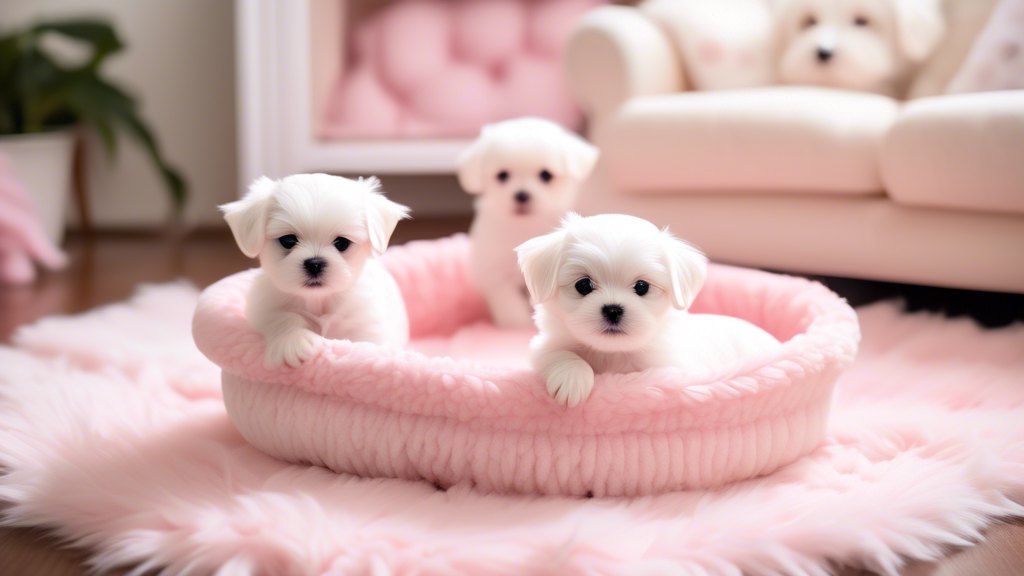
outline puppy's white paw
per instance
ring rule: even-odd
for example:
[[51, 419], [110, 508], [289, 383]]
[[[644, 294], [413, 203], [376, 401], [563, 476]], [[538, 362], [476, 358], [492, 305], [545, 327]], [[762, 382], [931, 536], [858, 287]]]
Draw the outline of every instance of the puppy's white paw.
[[307, 329], [297, 329], [268, 340], [264, 360], [264, 367], [268, 369], [274, 369], [284, 364], [293, 367], [298, 367], [313, 355], [317, 338], [315, 333]]
[[549, 369], [547, 377], [547, 389], [549, 394], [558, 402], [564, 406], [574, 407], [587, 399], [591, 393], [594, 385], [594, 371], [588, 363], [581, 359], [576, 359], [554, 365]]

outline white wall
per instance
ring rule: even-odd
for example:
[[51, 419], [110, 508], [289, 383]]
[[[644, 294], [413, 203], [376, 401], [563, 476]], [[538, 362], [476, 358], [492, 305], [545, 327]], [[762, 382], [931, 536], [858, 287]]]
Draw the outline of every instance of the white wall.
[[[214, 207], [237, 197], [235, 126], [233, 0], [0, 0], [0, 25], [4, 30], [39, 19], [86, 15], [107, 17], [116, 27], [128, 49], [108, 62], [106, 71], [141, 100], [143, 114], [157, 134], [167, 158], [187, 176], [192, 197], [186, 212], [186, 222], [197, 225], [220, 224], [222, 220]], [[167, 195], [142, 153], [125, 138], [114, 161], [109, 161], [98, 144], [91, 148], [91, 186], [93, 217], [99, 227], [137, 228], [163, 224], [168, 214], [169, 204]]]

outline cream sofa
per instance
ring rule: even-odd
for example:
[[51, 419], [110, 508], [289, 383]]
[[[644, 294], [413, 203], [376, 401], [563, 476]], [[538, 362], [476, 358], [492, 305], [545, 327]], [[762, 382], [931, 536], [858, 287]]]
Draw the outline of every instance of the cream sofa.
[[589, 121], [590, 137], [603, 153], [598, 168], [580, 196], [580, 210], [585, 213], [627, 212], [670, 227], [718, 261], [797, 272], [1024, 294], [1024, 91], [920, 98], [905, 104], [879, 95], [800, 87], [778, 87], [716, 92], [686, 92], [685, 74], [673, 42], [660, 27], [635, 8], [612, 6], [589, 13], [571, 39], [565, 56], [569, 83]]

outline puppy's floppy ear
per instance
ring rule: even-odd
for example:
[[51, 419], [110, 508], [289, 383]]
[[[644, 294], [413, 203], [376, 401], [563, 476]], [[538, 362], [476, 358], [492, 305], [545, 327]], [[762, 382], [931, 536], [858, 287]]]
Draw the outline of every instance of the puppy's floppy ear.
[[274, 193], [277, 183], [269, 178], [261, 176], [251, 184], [247, 193], [241, 200], [223, 205], [219, 207], [225, 218], [242, 253], [251, 258], [257, 257], [262, 249], [266, 239], [266, 228], [269, 205]]
[[565, 236], [565, 230], [559, 230], [553, 233], [531, 239], [517, 247], [518, 261], [526, 282], [527, 287], [535, 303], [542, 303], [554, 297], [558, 288], [557, 277]]
[[897, 42], [900, 50], [906, 58], [916, 62], [924, 61], [937, 46], [945, 34], [945, 21], [942, 9], [941, 0], [893, 0], [897, 26]]
[[366, 179], [360, 178], [359, 183], [367, 187], [366, 202], [366, 209], [367, 229], [371, 246], [375, 254], [380, 255], [385, 251], [392, 235], [399, 221], [409, 217], [410, 209], [403, 205], [398, 204], [386, 198], [379, 190], [380, 182], [376, 177]]
[[573, 133], [566, 131], [562, 150], [564, 172], [577, 181], [582, 181], [589, 177], [595, 166], [599, 156], [599, 149]]
[[669, 273], [670, 281], [670, 287], [669, 292], [673, 307], [680, 310], [688, 309], [703, 286], [707, 276], [707, 259], [704, 254], [688, 243], [673, 237], [666, 229], [662, 233], [664, 238], [666, 267]]
[[465, 191], [470, 194], [479, 194], [483, 192], [485, 179], [484, 168], [486, 152], [488, 147], [487, 138], [488, 127], [486, 125], [481, 132], [481, 136], [467, 149], [462, 153], [458, 161], [458, 169], [457, 176], [460, 184]]

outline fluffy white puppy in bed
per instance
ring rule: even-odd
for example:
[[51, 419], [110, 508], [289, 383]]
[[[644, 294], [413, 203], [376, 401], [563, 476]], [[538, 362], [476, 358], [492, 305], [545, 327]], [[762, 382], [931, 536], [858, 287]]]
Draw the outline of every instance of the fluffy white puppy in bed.
[[777, 30], [779, 45], [779, 78], [786, 84], [814, 85], [874, 92], [894, 96], [902, 95], [912, 70], [930, 55], [944, 35], [945, 27], [940, 0], [778, 0]]
[[383, 253], [399, 220], [407, 217], [409, 209], [382, 196], [377, 178], [353, 180], [324, 174], [303, 174], [276, 181], [263, 177], [254, 182], [243, 199], [221, 206], [239, 248], [249, 258], [259, 258], [262, 270], [254, 284], [247, 300], [247, 320], [266, 337], [265, 367], [274, 368], [284, 364], [296, 367], [311, 356], [316, 336], [404, 347], [410, 333], [403, 300], [395, 280], [373, 257]]
[[779, 349], [780, 343], [764, 330], [736, 317], [687, 313], [706, 278], [706, 258], [697, 249], [642, 219], [623, 215], [603, 215], [584, 218], [571, 213], [556, 232], [530, 240], [517, 249], [524, 277], [537, 304], [535, 319], [540, 332], [531, 343], [532, 366], [546, 382], [548, 392], [560, 403], [572, 407], [587, 399], [593, 388], [595, 373], [626, 373], [667, 366], [725, 369], [758, 358], [765, 358]]
[[478, 196], [475, 202], [476, 215], [470, 230], [472, 245], [470, 268], [471, 278], [486, 300], [496, 325], [508, 328], [521, 328], [532, 326], [532, 308], [513, 249], [526, 240], [552, 231], [561, 219], [572, 207], [580, 183], [589, 176], [597, 160], [598, 149], [551, 121], [533, 118], [522, 118], [485, 126], [480, 136], [459, 160], [458, 178], [465, 191]]

